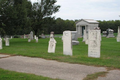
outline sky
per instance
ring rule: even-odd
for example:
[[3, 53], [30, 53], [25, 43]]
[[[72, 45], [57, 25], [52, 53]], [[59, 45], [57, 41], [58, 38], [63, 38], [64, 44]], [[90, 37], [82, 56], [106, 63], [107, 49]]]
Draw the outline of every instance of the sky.
[[[67, 19], [72, 20], [87, 19], [102, 20], [120, 20], [120, 0], [57, 0], [57, 1], [56, 5], [60, 5], [61, 6], [58, 12], [52, 15], [53, 16], [55, 16], [55, 18], [60, 18], [65, 20]], [[32, 2], [36, 2], [38, 0], [31, 0]]]

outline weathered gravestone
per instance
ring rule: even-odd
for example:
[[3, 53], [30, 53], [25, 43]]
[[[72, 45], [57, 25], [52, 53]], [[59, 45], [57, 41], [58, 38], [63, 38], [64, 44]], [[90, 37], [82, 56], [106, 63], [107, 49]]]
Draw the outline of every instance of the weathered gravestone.
[[107, 35], [107, 31], [103, 31], [102, 33], [103, 33], [102, 37], [106, 37]]
[[118, 26], [118, 33], [117, 38], [117, 42], [120, 42], [120, 26]]
[[107, 35], [108, 33], [107, 38], [114, 37], [115, 37], [113, 33], [114, 33], [114, 30], [110, 29], [107, 29]]
[[71, 31], [64, 31], [63, 34], [63, 53], [64, 55], [68, 55], [72, 56], [72, 38]]
[[100, 53], [101, 39], [101, 33], [100, 32], [102, 31], [98, 30], [89, 30], [89, 38], [88, 51], [88, 57], [92, 57], [99, 58], [100, 57]]
[[9, 46], [9, 38], [5, 38], [5, 45], [8, 46]]
[[72, 45], [78, 45], [79, 44], [77, 31], [71, 31], [72, 35]]
[[50, 37], [48, 49], [48, 53], [55, 53], [56, 41], [54, 38], [54, 32], [51, 32]]
[[0, 49], [2, 49], [2, 38], [0, 38]]

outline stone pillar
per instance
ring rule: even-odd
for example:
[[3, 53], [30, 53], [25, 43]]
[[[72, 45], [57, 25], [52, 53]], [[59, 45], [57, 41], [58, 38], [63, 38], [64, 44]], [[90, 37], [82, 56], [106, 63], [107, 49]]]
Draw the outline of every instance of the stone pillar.
[[86, 35], [85, 38], [86, 36], [85, 40], [85, 44], [88, 44], [89, 38], [88, 40], [89, 35], [89, 31], [90, 30], [86, 31]]
[[0, 49], [2, 49], [2, 38], [0, 38]]
[[89, 38], [88, 51], [88, 57], [91, 57], [100, 58], [100, 53], [101, 39], [101, 33], [100, 32], [102, 31], [98, 30], [89, 30]]
[[71, 31], [64, 31], [63, 34], [63, 53], [64, 55], [68, 55], [72, 56], [72, 38]]
[[118, 33], [117, 38], [117, 42], [120, 42], [120, 26], [118, 26]]
[[85, 42], [86, 38], [86, 30], [84, 30], [83, 38], [83, 42]]

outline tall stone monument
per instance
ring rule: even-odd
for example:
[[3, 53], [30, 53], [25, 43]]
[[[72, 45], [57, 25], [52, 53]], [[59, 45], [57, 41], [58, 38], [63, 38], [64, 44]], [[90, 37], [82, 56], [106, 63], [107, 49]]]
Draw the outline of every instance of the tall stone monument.
[[55, 53], [56, 41], [54, 38], [54, 32], [51, 32], [50, 37], [48, 49], [48, 53]]
[[72, 56], [72, 38], [71, 31], [64, 31], [63, 34], [63, 53], [64, 55], [68, 55]]
[[120, 42], [120, 26], [118, 26], [118, 33], [117, 38], [117, 42]]
[[0, 49], [2, 49], [2, 38], [0, 36]]
[[88, 51], [88, 57], [91, 57], [100, 58], [100, 53], [101, 39], [101, 32], [100, 34], [101, 30], [89, 30], [89, 38]]

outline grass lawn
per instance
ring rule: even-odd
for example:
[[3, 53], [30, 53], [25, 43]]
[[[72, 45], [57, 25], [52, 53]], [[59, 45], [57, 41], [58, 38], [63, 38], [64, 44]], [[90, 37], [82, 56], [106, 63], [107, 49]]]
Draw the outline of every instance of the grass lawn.
[[5, 42], [3, 40], [3, 49], [1, 50], [0, 51], [1, 54], [7, 54], [16, 55], [20, 55], [34, 57], [38, 57], [48, 59], [56, 60], [64, 62], [74, 63], [81, 64], [91, 65], [98, 66], [103, 66], [111, 68], [115, 68], [120, 69], [120, 42], [118, 42], [117, 43], [116, 38], [102, 38], [101, 47], [101, 58], [94, 58], [88, 57], [88, 45], [84, 45], [86, 44], [83, 42], [82, 43], [82, 38], [79, 38], [80, 44], [78, 45], [74, 45], [73, 48], [73, 56], [67, 56], [63, 55], [63, 44], [61, 38], [55, 38], [57, 42], [56, 47], [56, 51], [53, 55], [53, 53], [49, 53], [47, 52], [48, 48], [48, 46], [49, 38], [43, 39], [39, 39], [39, 42], [38, 43], [34, 42], [36, 41], [34, 40], [30, 42], [28, 42], [28, 39], [27, 39], [13, 38], [15, 39], [10, 39], [10, 46], [8, 47], [5, 46]]
[[53, 79], [46, 77], [39, 76], [32, 74], [20, 73], [12, 71], [11, 71], [0, 69], [0, 80], [59, 80], [57, 79]]

